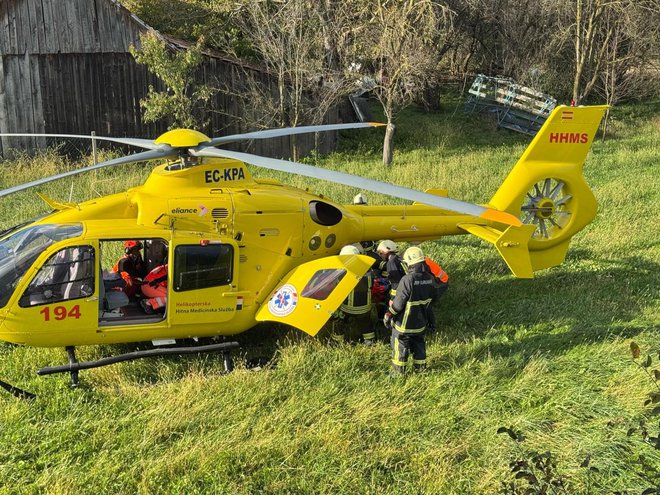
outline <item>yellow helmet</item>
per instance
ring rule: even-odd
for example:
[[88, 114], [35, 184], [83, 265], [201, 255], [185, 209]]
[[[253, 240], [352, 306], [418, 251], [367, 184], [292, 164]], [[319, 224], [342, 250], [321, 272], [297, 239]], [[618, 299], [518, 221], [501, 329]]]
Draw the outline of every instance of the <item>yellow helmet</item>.
[[384, 240], [379, 243], [379, 244], [377, 248], [377, 252], [379, 253], [398, 252], [398, 247], [396, 243], [391, 240]]
[[360, 253], [357, 247], [353, 245], [347, 245], [343, 247], [342, 247], [339, 254], [342, 255], [359, 255]]
[[410, 247], [404, 252], [403, 257], [404, 262], [409, 266], [418, 263], [423, 262], [425, 259], [423, 252], [419, 247], [414, 246]]

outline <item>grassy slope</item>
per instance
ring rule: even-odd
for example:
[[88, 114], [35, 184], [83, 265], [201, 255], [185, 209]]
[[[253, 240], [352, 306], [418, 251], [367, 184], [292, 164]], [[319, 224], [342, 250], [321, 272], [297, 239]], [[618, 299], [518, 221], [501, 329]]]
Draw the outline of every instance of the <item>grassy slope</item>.
[[[451, 275], [451, 288], [439, 305], [441, 332], [429, 339], [430, 372], [394, 382], [387, 378], [389, 348], [329, 347], [290, 331], [260, 327], [242, 336], [247, 355], [276, 354], [277, 367], [258, 372], [240, 368], [228, 376], [220, 376], [221, 363], [213, 357], [127, 363], [82, 373], [83, 389], [71, 392], [64, 377], [36, 378], [34, 369], [64, 362], [64, 351], [0, 346], [0, 377], [39, 394], [31, 404], [0, 394], [0, 493], [237, 493], [435, 493], [450, 494], [495, 493], [508, 476], [508, 463], [518, 452], [512, 442], [495, 431], [504, 424], [525, 432], [524, 448], [556, 453], [559, 471], [569, 476], [570, 493], [587, 493], [588, 482], [599, 486], [592, 493], [629, 489], [635, 493], [648, 486], [636, 476], [631, 452], [642, 452], [639, 442], [625, 433], [641, 414], [642, 402], [651, 385], [629, 359], [628, 346], [632, 338], [646, 349], [657, 349], [660, 320], [658, 298], [660, 250], [656, 208], [660, 205], [657, 150], [660, 127], [656, 107], [615, 111], [615, 136], [595, 144], [584, 169], [601, 205], [597, 220], [575, 238], [566, 263], [529, 281], [513, 280], [496, 253], [472, 237], [448, 238], [424, 245]], [[378, 178], [390, 172], [391, 181], [418, 188], [447, 187], [453, 197], [486, 202], [527, 144], [526, 138], [494, 128], [451, 107], [437, 116], [408, 111], [400, 120], [395, 164], [389, 172], [380, 166], [380, 141], [373, 131], [360, 131], [344, 141], [348, 150], [322, 160], [324, 166]], [[73, 187], [73, 200], [118, 190], [142, 178], [146, 171], [136, 166], [87, 176]], [[3, 200], [2, 224], [12, 224], [43, 209], [27, 192]], [[7, 183], [22, 182], [28, 175], [41, 176], [54, 159], [42, 160], [32, 172], [26, 159], [13, 175], [2, 174]], [[349, 188], [311, 182], [315, 190], [347, 202], [356, 193]], [[578, 465], [588, 453], [600, 471], [590, 482]], [[125, 349], [80, 348], [81, 359], [90, 359]], [[54, 197], [69, 200], [69, 182], [48, 187]], [[308, 179], [286, 178], [289, 183], [310, 186]], [[369, 193], [369, 201], [391, 200]], [[660, 457], [644, 449], [658, 467]]]

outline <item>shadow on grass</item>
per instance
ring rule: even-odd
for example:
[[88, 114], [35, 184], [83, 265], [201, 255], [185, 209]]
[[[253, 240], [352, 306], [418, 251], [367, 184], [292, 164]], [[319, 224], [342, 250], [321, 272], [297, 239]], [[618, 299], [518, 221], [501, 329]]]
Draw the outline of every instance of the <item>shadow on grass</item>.
[[[529, 356], [539, 353], [562, 353], [575, 346], [618, 338], [632, 338], [645, 331], [660, 330], [660, 322], [649, 316], [657, 313], [657, 288], [660, 284], [660, 264], [648, 259], [633, 257], [616, 260], [596, 258], [592, 252], [583, 249], [572, 251], [566, 262], [567, 268], [540, 272], [533, 280], [499, 279], [491, 282], [471, 280], [469, 274], [484, 272], [485, 266], [497, 261], [493, 258], [476, 261], [454, 276], [455, 283], [437, 310], [441, 331], [437, 339], [452, 342], [483, 341], [476, 352], [502, 356], [522, 353]], [[474, 354], [465, 359], [475, 358]]]

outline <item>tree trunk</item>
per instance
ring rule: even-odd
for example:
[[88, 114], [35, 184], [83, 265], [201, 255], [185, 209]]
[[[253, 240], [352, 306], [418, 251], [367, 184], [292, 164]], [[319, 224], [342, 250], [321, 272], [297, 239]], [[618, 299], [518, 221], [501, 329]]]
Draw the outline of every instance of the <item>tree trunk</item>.
[[582, 4], [581, 0], [577, 0], [576, 5], [575, 29], [576, 29], [574, 45], [575, 51], [575, 69], [572, 93], [572, 105], [579, 105], [579, 95], [580, 81], [584, 64], [584, 60], [582, 52], [583, 48], [582, 27]]
[[393, 139], [395, 131], [395, 125], [390, 121], [388, 121], [385, 134], [383, 148], [383, 164], [388, 166], [392, 164], [393, 158]]

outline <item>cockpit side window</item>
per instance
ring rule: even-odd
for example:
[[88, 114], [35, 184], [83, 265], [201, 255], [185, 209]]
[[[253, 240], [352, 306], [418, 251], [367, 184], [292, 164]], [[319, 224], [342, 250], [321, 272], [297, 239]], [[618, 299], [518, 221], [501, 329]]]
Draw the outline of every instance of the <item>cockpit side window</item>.
[[88, 297], [94, 294], [95, 280], [95, 252], [92, 246], [83, 245], [64, 248], [53, 255], [46, 261], [27, 288], [19, 301], [19, 306], [27, 307]]
[[233, 276], [233, 247], [229, 244], [211, 244], [206, 246], [198, 245], [180, 245], [175, 248], [174, 267], [174, 290], [178, 292], [227, 285], [231, 283]]

